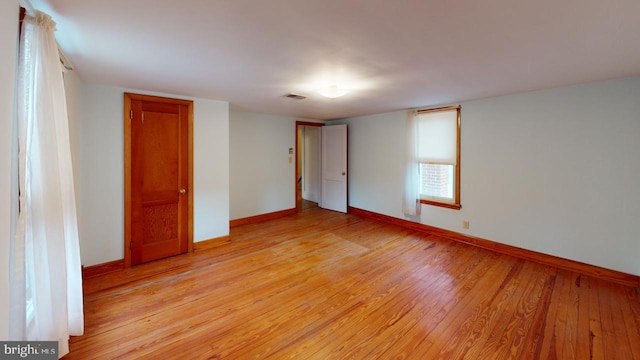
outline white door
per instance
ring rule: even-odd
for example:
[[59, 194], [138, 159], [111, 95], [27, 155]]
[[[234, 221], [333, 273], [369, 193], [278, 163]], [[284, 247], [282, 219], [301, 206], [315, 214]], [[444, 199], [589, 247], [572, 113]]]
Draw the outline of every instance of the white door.
[[321, 198], [320, 207], [327, 209], [347, 213], [347, 124], [322, 127], [322, 175]]

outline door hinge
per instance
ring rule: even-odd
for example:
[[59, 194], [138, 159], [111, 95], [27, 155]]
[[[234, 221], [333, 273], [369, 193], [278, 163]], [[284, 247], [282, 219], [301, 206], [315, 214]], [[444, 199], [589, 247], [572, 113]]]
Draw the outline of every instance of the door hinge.
[[130, 251], [133, 251], [133, 243], [131, 240], [130, 244], [129, 248], [130, 246]]
[[133, 110], [130, 110], [130, 120], [134, 119], [133, 118]]

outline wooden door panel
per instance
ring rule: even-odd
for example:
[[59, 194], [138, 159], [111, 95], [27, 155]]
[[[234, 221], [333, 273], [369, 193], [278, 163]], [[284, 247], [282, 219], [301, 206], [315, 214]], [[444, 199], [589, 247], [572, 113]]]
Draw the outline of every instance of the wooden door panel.
[[131, 100], [131, 185], [130, 189], [131, 237], [130, 257], [131, 265], [187, 252], [188, 248], [189, 207], [187, 194], [189, 182], [189, 107], [185, 104], [175, 103], [171, 99], [153, 98], [149, 99]]
[[142, 240], [143, 246], [141, 257], [141, 263], [182, 253], [179, 238], [179, 207], [177, 202], [172, 204], [154, 205], [147, 205], [143, 207], [143, 230], [144, 236]]
[[168, 103], [164, 103], [160, 101], [144, 101], [141, 108], [143, 112], [154, 112], [170, 114], [178, 114], [180, 110], [181, 105], [173, 102]]
[[180, 121], [178, 105], [164, 106], [143, 103], [142, 140], [143, 155], [141, 160], [142, 174], [143, 178], [141, 194], [142, 200], [141, 262], [144, 262], [181, 253], [179, 233], [179, 227], [180, 197], [178, 192], [181, 187], [179, 176], [179, 149]]
[[141, 161], [143, 176], [143, 198], [149, 192], [171, 192], [176, 195], [179, 187], [179, 115], [177, 114], [153, 112], [143, 111], [142, 140], [143, 153]]
[[143, 208], [143, 231], [145, 235], [142, 240], [144, 245], [147, 245], [178, 238], [178, 203], [172, 204], [145, 206]]

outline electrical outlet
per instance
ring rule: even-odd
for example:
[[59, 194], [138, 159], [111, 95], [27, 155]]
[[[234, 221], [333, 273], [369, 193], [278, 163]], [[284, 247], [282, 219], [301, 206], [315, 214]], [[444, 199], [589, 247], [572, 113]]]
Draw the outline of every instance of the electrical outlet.
[[467, 220], [463, 220], [462, 225], [464, 229], [469, 229], [470, 225], [469, 221]]

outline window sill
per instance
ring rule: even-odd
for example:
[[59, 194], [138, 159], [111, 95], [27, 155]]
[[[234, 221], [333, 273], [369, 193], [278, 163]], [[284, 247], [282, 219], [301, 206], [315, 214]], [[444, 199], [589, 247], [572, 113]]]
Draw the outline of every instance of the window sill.
[[460, 210], [461, 209], [461, 205], [459, 204], [445, 203], [434, 201], [421, 199], [419, 203], [423, 204], [442, 207], [456, 210]]

